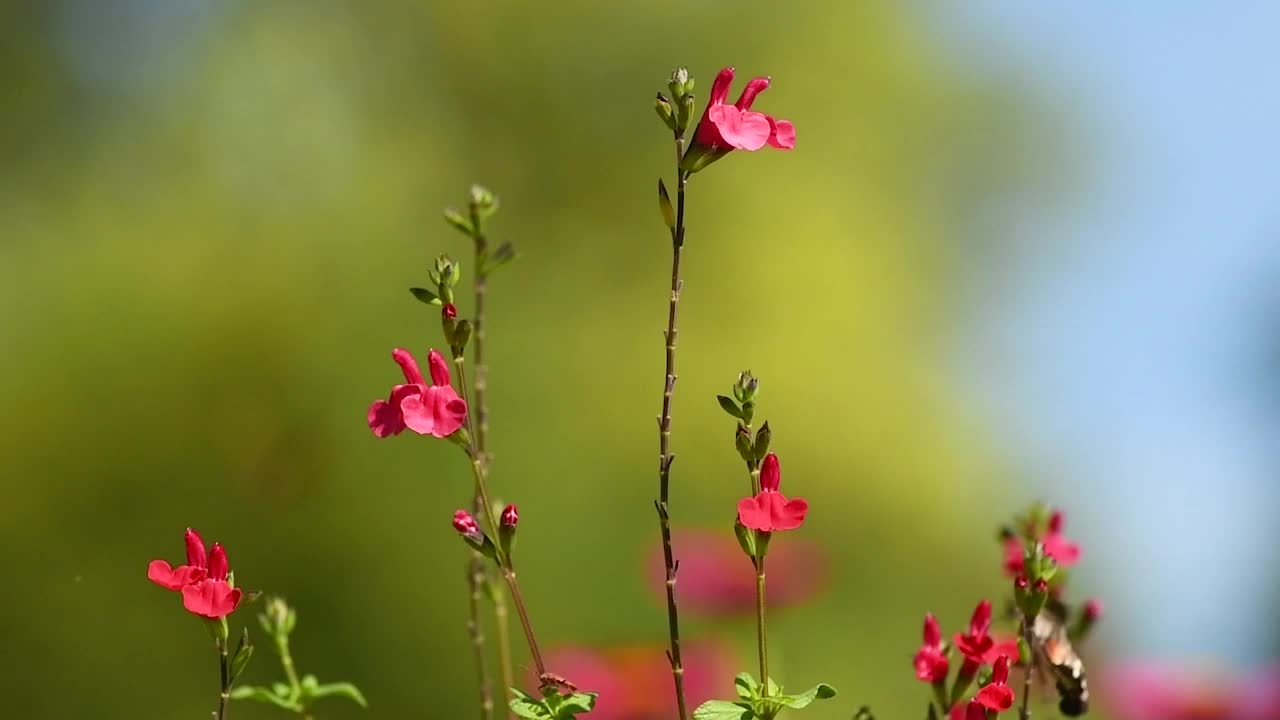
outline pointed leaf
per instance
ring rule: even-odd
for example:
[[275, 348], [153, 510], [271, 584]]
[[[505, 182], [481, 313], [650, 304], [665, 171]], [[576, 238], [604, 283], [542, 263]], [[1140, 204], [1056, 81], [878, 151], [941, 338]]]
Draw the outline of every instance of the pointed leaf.
[[274, 705], [281, 708], [295, 712], [302, 712], [302, 707], [286, 697], [282, 697], [264, 687], [252, 686], [235, 687], [231, 692], [231, 698], [237, 700], [250, 700]]
[[501, 245], [492, 252], [485, 260], [483, 264], [483, 272], [486, 274], [498, 269], [518, 257], [511, 243], [507, 242]]
[[808, 706], [816, 699], [827, 699], [835, 696], [836, 692], [834, 688], [824, 683], [821, 683], [805, 692], [794, 696], [781, 696], [768, 698], [776, 701], [783, 706], [795, 709], [801, 709]]
[[536, 697], [516, 688], [509, 688], [515, 696], [509, 703], [509, 707], [517, 716], [534, 720], [554, 720], [554, 715], [543, 701]]
[[430, 305], [441, 305], [441, 300], [436, 294], [425, 288], [417, 287], [412, 287], [408, 290], [413, 294], [415, 298], [424, 303]]
[[453, 227], [469, 237], [474, 236], [474, 229], [469, 218], [466, 217], [456, 210], [449, 208], [444, 211], [444, 218]]
[[749, 673], [743, 672], [735, 676], [734, 685], [739, 698], [744, 699], [750, 699], [759, 696], [759, 685]]
[[562, 696], [555, 715], [558, 720], [572, 720], [577, 714], [590, 712], [594, 707], [598, 693], [592, 692], [579, 692], [566, 696]]
[[338, 683], [330, 683], [317, 686], [310, 692], [310, 696], [317, 699], [331, 696], [344, 697], [351, 700], [362, 707], [368, 708], [367, 701], [360, 691], [354, 684], [347, 682], [340, 682]]
[[693, 716], [694, 720], [749, 720], [755, 716], [750, 707], [744, 704], [718, 700], [711, 700], [704, 703], [694, 710]]
[[718, 395], [717, 400], [724, 411], [734, 417], [739, 419], [743, 419], [743, 413], [741, 409], [731, 398], [722, 395]]

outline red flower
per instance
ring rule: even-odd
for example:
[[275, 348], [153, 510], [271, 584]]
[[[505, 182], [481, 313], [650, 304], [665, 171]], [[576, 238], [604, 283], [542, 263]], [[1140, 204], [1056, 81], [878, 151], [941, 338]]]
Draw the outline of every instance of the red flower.
[[398, 434], [407, 428], [419, 434], [444, 438], [456, 432], [466, 421], [467, 405], [451, 386], [447, 362], [437, 350], [430, 350], [428, 357], [432, 385], [427, 385], [414, 358], [409, 351], [397, 348], [391, 355], [400, 366], [407, 382], [393, 387], [388, 400], [377, 400], [370, 406], [367, 417], [369, 425], [376, 437], [386, 437]]
[[941, 631], [934, 615], [930, 613], [925, 616], [923, 636], [923, 644], [914, 657], [914, 664], [916, 675], [919, 680], [932, 683], [945, 682], [949, 668], [948, 660], [943, 651]]
[[978, 700], [974, 699], [965, 704], [961, 703], [954, 704], [949, 713], [950, 720], [986, 720], [986, 709]]
[[808, 503], [802, 497], [789, 500], [778, 491], [780, 484], [780, 466], [776, 455], [770, 452], [764, 459], [760, 475], [761, 491], [756, 496], [742, 499], [738, 504], [738, 520], [748, 528], [765, 532], [795, 529], [802, 525], [808, 510]]
[[694, 142], [712, 151], [727, 152], [731, 149], [758, 150], [767, 144], [779, 149], [792, 149], [795, 144], [795, 128], [791, 122], [750, 110], [756, 96], [770, 85], [770, 77], [757, 77], [749, 81], [734, 106], [725, 104], [730, 86], [734, 78], [734, 68], [726, 67], [715, 77], [706, 108], [695, 132]]
[[[1047, 531], [1039, 540], [1043, 545], [1045, 554], [1055, 560], [1059, 566], [1068, 567], [1074, 565], [1079, 561], [1081, 554], [1079, 545], [1067, 539], [1062, 533], [1063, 517], [1061, 511], [1056, 510], [1051, 513]], [[1004, 568], [1007, 573], [1015, 576], [1023, 573], [1025, 560], [1025, 550], [1022, 540], [1014, 535], [1005, 540], [1005, 551]]]
[[998, 713], [1010, 709], [1014, 701], [1014, 692], [1007, 684], [1009, 672], [1009, 656], [1001, 655], [994, 664], [991, 682], [981, 688], [976, 696], [975, 700], [983, 706]]
[[198, 533], [188, 527], [185, 537], [188, 564], [174, 568], [165, 560], [154, 560], [148, 566], [148, 578], [162, 587], [182, 593], [184, 606], [189, 612], [206, 617], [216, 619], [230, 614], [238, 605], [242, 597], [242, 591], [229, 585], [229, 565], [224, 548], [216, 542], [206, 556], [203, 542]]
[[[739, 572], [742, 552], [734, 538], [721, 531], [693, 530], [675, 530], [672, 544], [678, 549], [680, 564], [677, 578], [681, 610], [712, 615], [746, 614], [755, 612], [755, 579], [754, 574]], [[812, 599], [825, 585], [828, 561], [823, 545], [798, 537], [795, 541], [770, 547], [769, 581], [766, 590], [768, 606], [773, 609], [799, 605]], [[648, 584], [656, 598], [664, 598], [666, 574], [661, 543], [656, 543], [645, 561]]]
[[994, 663], [1001, 655], [1017, 656], [1017, 641], [1011, 640], [998, 642], [989, 634], [992, 610], [990, 602], [984, 599], [978, 605], [973, 613], [967, 634], [956, 633], [955, 646], [965, 657], [967, 667], [971, 673], [976, 671], [978, 665]]

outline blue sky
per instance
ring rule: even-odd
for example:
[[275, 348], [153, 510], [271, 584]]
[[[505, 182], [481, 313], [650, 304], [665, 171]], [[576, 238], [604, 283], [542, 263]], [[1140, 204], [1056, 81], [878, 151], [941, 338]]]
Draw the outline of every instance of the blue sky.
[[1279, 4], [1105, 3], [1018, 3], [985, 1], [936, 6], [942, 35], [976, 63], [1016, 75], [1044, 108], [1073, 127], [1085, 162], [1083, 196], [1068, 208], [1008, 217], [1007, 232], [1033, 236], [1056, 250], [1033, 254], [1011, 273], [1020, 279], [977, 307], [959, 352], [963, 372], [1016, 459], [1035, 477], [1026, 494], [1069, 502], [1071, 529], [1088, 542], [1082, 581], [1097, 583], [1108, 596], [1110, 645], [1123, 655], [1166, 655], [1250, 665], [1273, 655], [1278, 645], [1271, 621], [1280, 589], [1275, 515], [1280, 506], [1280, 462], [1276, 452], [1280, 314], [1280, 82]]

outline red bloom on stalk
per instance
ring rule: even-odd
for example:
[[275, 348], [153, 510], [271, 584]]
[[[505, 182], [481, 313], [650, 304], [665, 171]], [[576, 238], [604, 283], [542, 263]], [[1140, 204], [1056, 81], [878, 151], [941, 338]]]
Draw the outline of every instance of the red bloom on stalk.
[[780, 468], [777, 456], [770, 452], [764, 459], [760, 475], [761, 492], [753, 497], [743, 498], [738, 504], [738, 519], [745, 527], [759, 531], [768, 532], [795, 529], [802, 525], [808, 510], [808, 502], [801, 498], [788, 499], [778, 491], [780, 484]]
[[934, 615], [930, 613], [925, 616], [923, 635], [923, 644], [914, 657], [914, 665], [917, 678], [922, 681], [933, 683], [945, 681], [949, 670], [948, 660], [943, 650], [941, 629]]
[[977, 666], [994, 662], [1001, 656], [1017, 656], [1017, 641], [1003, 641], [998, 643], [989, 633], [992, 613], [991, 603], [985, 599], [978, 604], [971, 618], [968, 633], [957, 633], [955, 637], [955, 646], [964, 656], [966, 660], [965, 666], [971, 671], [976, 671]]
[[981, 688], [976, 696], [975, 700], [987, 709], [997, 712], [1001, 712], [1011, 708], [1014, 701], [1014, 692], [1007, 684], [1009, 673], [1009, 656], [1001, 655], [995, 662], [991, 682]]
[[232, 587], [228, 581], [229, 573], [229, 564], [224, 548], [216, 542], [206, 555], [202, 539], [196, 531], [188, 528], [185, 534], [187, 564], [174, 568], [166, 560], [153, 560], [148, 566], [148, 578], [165, 589], [182, 592], [184, 608], [195, 614], [214, 619], [228, 615], [237, 607], [242, 597], [242, 590]]
[[[1080, 546], [1066, 538], [1062, 533], [1063, 517], [1061, 511], [1055, 510], [1050, 515], [1047, 532], [1039, 540], [1043, 545], [1045, 554], [1054, 559], [1057, 564], [1064, 567], [1072, 566], [1079, 561], [1081, 554]], [[1011, 575], [1020, 575], [1024, 572], [1025, 552], [1023, 542], [1019, 537], [1011, 536], [1005, 540], [1005, 552], [1004, 569]]]
[[407, 428], [419, 434], [443, 438], [453, 434], [464, 424], [467, 412], [466, 403], [451, 386], [447, 362], [437, 350], [429, 351], [428, 362], [432, 385], [427, 384], [416, 361], [409, 351], [397, 348], [391, 355], [401, 368], [406, 382], [393, 387], [387, 400], [377, 400], [370, 406], [367, 417], [369, 425], [376, 437], [386, 437], [398, 434]]
[[729, 105], [725, 103], [735, 72], [733, 67], [725, 67], [714, 79], [707, 106], [695, 131], [694, 143], [714, 151], [727, 152], [731, 149], [758, 150], [767, 144], [780, 149], [792, 149], [795, 145], [795, 129], [793, 124], [750, 109], [757, 95], [768, 87], [771, 81], [769, 77], [756, 77], [749, 81], [735, 104]]

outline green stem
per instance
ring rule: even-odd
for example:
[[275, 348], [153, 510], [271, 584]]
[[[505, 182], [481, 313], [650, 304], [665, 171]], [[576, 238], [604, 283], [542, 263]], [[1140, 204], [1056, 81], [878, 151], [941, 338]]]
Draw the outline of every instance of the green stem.
[[756, 597], [758, 648], [760, 677], [760, 682], [763, 689], [763, 693], [766, 697], [769, 691], [768, 670], [766, 611], [765, 588], [766, 579], [764, 556], [756, 560]]
[[220, 638], [215, 642], [219, 656], [220, 674], [220, 689], [218, 707], [216, 715], [217, 720], [225, 720], [228, 713], [231, 686], [230, 667], [227, 643], [225, 639]]
[[[1032, 657], [1028, 659], [1025, 667], [1023, 695], [1019, 712], [1019, 720], [1030, 720], [1031, 715], [1030, 706], [1030, 699], [1032, 687], [1032, 679], [1034, 667], [1034, 650], [1032, 650]], [[1032, 632], [1033, 621], [1024, 614], [1021, 621], [1021, 628], [1023, 639], [1029, 649], [1034, 649], [1034, 640]]]
[[298, 699], [302, 693], [301, 683], [290, 651], [288, 637], [284, 632], [276, 633], [275, 641], [282, 668], [285, 674], [291, 689], [293, 698]]

